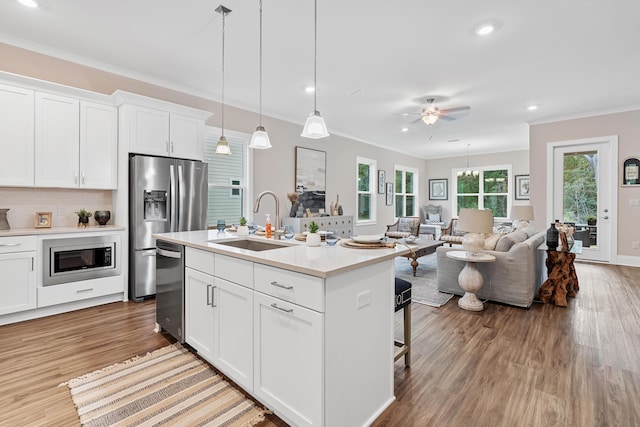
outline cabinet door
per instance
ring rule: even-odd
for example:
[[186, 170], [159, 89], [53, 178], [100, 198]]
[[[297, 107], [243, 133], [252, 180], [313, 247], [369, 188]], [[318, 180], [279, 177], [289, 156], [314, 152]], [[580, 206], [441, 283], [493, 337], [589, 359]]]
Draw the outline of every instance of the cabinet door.
[[303, 426], [323, 426], [323, 399], [324, 391], [323, 374], [323, 314], [259, 293], [255, 291], [254, 298], [254, 394], [270, 407], [296, 425]]
[[80, 106], [80, 187], [96, 189], [117, 189], [117, 133], [118, 129], [117, 114], [117, 109], [111, 106], [81, 101]]
[[41, 187], [79, 187], [79, 100], [65, 97], [36, 92], [35, 97], [35, 185]]
[[36, 294], [35, 271], [34, 267], [36, 252], [21, 252], [0, 254], [0, 296], [0, 315], [36, 308]]
[[0, 153], [0, 185], [7, 186], [33, 186], [34, 182], [34, 91], [5, 85], [0, 85]]
[[198, 160], [203, 160], [204, 156], [204, 124], [203, 120], [199, 119], [172, 113], [170, 116], [170, 156], [178, 158], [186, 158]]
[[253, 389], [253, 290], [216, 277], [214, 292], [214, 353], [213, 364], [224, 373], [250, 393]]
[[214, 277], [190, 268], [185, 268], [185, 341], [190, 345], [205, 359], [213, 363], [213, 331], [214, 327], [213, 318], [213, 295]]
[[165, 111], [149, 108], [137, 106], [131, 106], [131, 133], [130, 152], [143, 154], [158, 155], [165, 156], [169, 155], [169, 113]]

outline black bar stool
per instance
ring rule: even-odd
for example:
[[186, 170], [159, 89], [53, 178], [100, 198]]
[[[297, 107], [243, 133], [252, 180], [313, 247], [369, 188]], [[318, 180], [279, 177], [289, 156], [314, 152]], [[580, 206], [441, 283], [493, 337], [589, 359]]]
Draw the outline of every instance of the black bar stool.
[[405, 366], [409, 367], [411, 362], [411, 306], [411, 290], [412, 284], [406, 280], [395, 277], [395, 313], [403, 308], [404, 322], [403, 330], [404, 334], [404, 342], [394, 340], [395, 347], [399, 347], [395, 350], [394, 361], [396, 361], [404, 355], [405, 359]]

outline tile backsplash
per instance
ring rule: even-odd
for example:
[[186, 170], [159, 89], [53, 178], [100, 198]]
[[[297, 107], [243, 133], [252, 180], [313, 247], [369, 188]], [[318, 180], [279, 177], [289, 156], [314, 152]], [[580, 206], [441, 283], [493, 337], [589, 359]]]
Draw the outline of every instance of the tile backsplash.
[[[10, 209], [7, 216], [11, 228], [30, 228], [35, 226], [35, 212], [52, 212], [52, 227], [73, 226], [79, 221], [75, 211], [83, 208], [93, 213], [97, 210], [111, 210], [113, 218], [112, 201], [112, 190], [51, 189], [37, 188], [12, 188], [0, 187], [0, 208], [6, 208]], [[92, 216], [89, 221], [92, 226], [97, 224]], [[112, 219], [108, 224], [114, 224]]]

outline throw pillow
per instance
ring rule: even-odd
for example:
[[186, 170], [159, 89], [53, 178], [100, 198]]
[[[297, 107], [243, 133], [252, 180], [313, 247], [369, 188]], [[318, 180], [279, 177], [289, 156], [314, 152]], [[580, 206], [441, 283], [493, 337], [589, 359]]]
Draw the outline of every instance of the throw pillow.
[[428, 216], [428, 221], [431, 222], [440, 222], [441, 220], [441, 214], [437, 213], [429, 213]]
[[495, 250], [496, 245], [502, 236], [502, 234], [498, 233], [499, 234], [495, 234], [488, 236], [490, 237], [485, 238], [485, 245], [484, 249], [487, 250]]

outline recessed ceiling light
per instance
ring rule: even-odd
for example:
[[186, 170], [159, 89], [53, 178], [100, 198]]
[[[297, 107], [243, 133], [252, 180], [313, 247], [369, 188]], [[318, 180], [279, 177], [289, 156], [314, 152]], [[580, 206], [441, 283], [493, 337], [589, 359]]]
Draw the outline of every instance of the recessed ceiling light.
[[315, 91], [315, 87], [313, 86], [308, 86], [304, 88], [307, 93], [313, 93]]
[[38, 3], [34, 0], [18, 0], [19, 2], [20, 3], [25, 6], [31, 8], [36, 8], [38, 7]]
[[364, 93], [364, 90], [360, 88], [356, 88], [349, 90], [345, 93], [348, 95], [356, 95]]
[[404, 127], [400, 130], [403, 132], [407, 132], [410, 130], [406, 127]]
[[484, 24], [482, 25], [476, 29], [476, 34], [483, 36], [488, 35], [494, 32], [496, 27], [492, 24]]
[[528, 106], [525, 108], [529, 111], [534, 111], [538, 109], [538, 105], [533, 104]]

